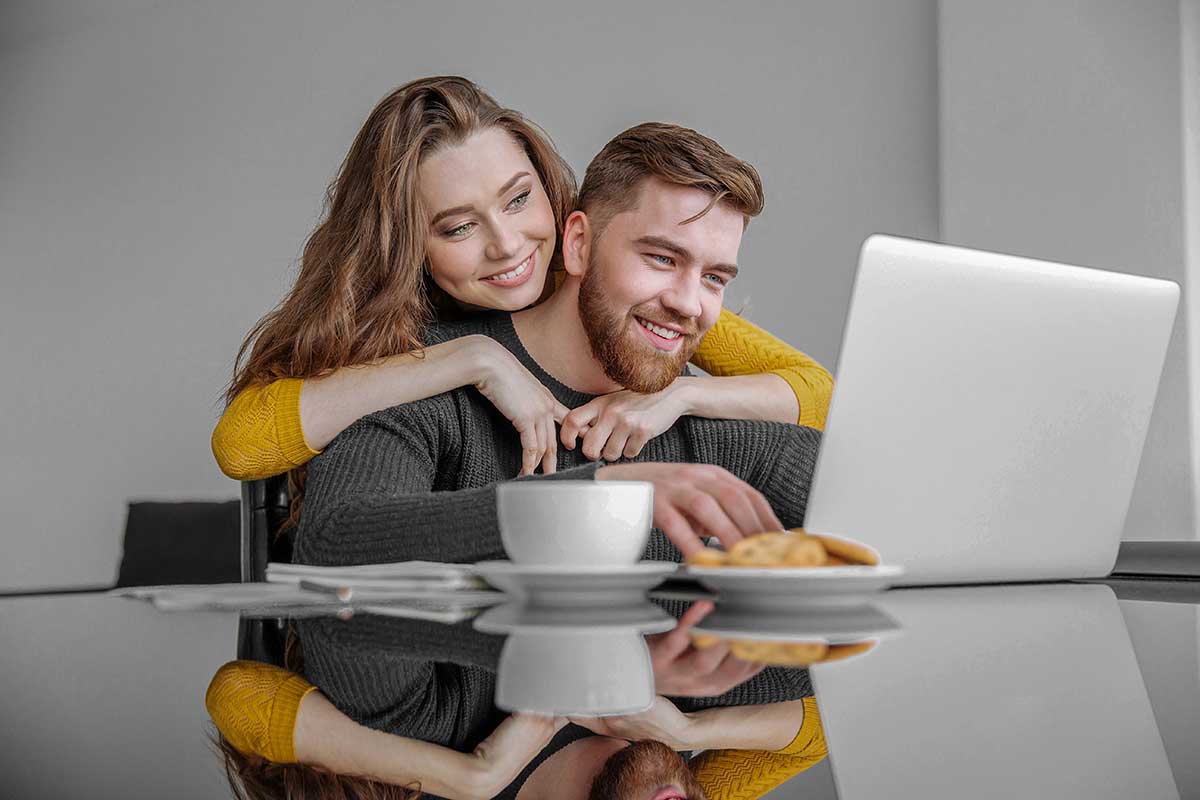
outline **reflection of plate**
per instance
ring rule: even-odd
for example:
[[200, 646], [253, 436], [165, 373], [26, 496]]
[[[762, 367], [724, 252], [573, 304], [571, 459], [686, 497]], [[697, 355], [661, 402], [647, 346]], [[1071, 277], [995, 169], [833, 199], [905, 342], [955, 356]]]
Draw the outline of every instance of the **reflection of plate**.
[[510, 561], [488, 561], [475, 564], [475, 571], [494, 587], [517, 596], [526, 598], [533, 604], [563, 607], [575, 607], [593, 605], [634, 604], [644, 597], [645, 593], [677, 570], [677, 565], [669, 562], [645, 561], [629, 565], [598, 566], [594, 565], [535, 565], [515, 564]]
[[682, 575], [697, 579], [703, 586], [718, 592], [723, 603], [757, 607], [840, 604], [855, 601], [889, 587], [904, 572], [901, 566], [789, 567], [699, 567], [690, 565], [683, 568]]
[[786, 611], [779, 611], [741, 606], [727, 606], [719, 603], [716, 608], [700, 621], [693, 629], [697, 633], [703, 633], [731, 639], [779, 641], [783, 642], [820, 640], [832, 644], [856, 642], [867, 638], [878, 639], [901, 629], [899, 623], [878, 608], [868, 605], [819, 606], [808, 609], [791, 608]]
[[676, 620], [660, 608], [650, 603], [602, 608], [583, 608], [528, 606], [511, 602], [487, 610], [476, 619], [474, 627], [481, 632], [499, 634], [526, 633], [552, 633], [558, 631], [581, 631], [590, 633], [633, 632], [644, 634], [657, 633], [674, 629]]

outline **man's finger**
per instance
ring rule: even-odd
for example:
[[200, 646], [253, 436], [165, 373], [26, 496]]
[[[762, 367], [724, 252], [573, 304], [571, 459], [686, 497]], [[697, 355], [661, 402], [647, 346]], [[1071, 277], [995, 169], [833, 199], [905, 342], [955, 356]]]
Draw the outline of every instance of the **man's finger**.
[[720, 492], [717, 498], [723, 509], [744, 536], [749, 536], [769, 530], [779, 530], [779, 528], [761, 527], [769, 521], [763, 519], [760, 508], [756, 506], [753, 500], [754, 491], [746, 491], [746, 487], [731, 487]]
[[655, 508], [654, 526], [662, 530], [667, 537], [679, 550], [685, 559], [692, 554], [701, 550], [704, 546], [696, 532], [686, 517], [672, 506], [664, 504], [661, 508]]
[[703, 534], [716, 536], [727, 551], [744, 537], [719, 503], [708, 493], [700, 493], [687, 507], [681, 510]]
[[746, 495], [756, 511], [762, 531], [773, 531], [786, 530], [763, 494], [750, 486], [750, 490]]
[[660, 662], [669, 662], [685, 651], [691, 645], [690, 629], [713, 609], [714, 605], [711, 601], [699, 601], [692, 604], [682, 616], [674, 629], [661, 635], [656, 641], [652, 654], [653, 659]]

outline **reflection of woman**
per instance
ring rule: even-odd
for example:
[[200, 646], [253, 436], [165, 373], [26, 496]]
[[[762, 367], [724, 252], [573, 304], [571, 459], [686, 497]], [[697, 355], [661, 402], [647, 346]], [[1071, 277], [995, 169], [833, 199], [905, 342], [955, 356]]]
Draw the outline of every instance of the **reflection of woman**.
[[[223, 471], [238, 480], [265, 477], [301, 467], [340, 432], [367, 413], [474, 384], [518, 430], [525, 452], [523, 473], [554, 471], [556, 448], [555, 422], [563, 422], [562, 443], [593, 458], [634, 457], [646, 440], [668, 429], [680, 415], [781, 420], [821, 428], [833, 385], [828, 372], [813, 360], [726, 311], [693, 357], [698, 366], [720, 377], [683, 378], [655, 396], [616, 392], [568, 413], [505, 348], [485, 337], [471, 336], [421, 349], [425, 326], [433, 320], [475, 309], [517, 310], [533, 304], [556, 286], [549, 273], [558, 266], [557, 244], [574, 198], [575, 178], [540, 130], [462, 78], [440, 77], [413, 81], [381, 100], [361, 129], [329, 191], [328, 214], [306, 244], [296, 284], [281, 304], [258, 323], [244, 342], [227, 396], [228, 406], [213, 435], [213, 450]], [[454, 212], [431, 220], [432, 208], [446, 210], [422, 179], [429, 157], [491, 130], [518, 144], [527, 168], [517, 170], [498, 197], [480, 189], [502, 165], [492, 159], [454, 164]]]
[[[268, 784], [283, 772], [295, 779], [343, 772], [407, 786], [420, 780], [423, 791], [450, 797], [498, 796], [527, 800], [581, 796], [606, 759], [622, 747], [619, 741], [594, 736], [577, 725], [562, 729], [551, 720], [522, 714], [505, 719], [492, 702], [501, 639], [472, 631], [469, 625], [447, 626], [367, 615], [349, 620], [315, 619], [296, 622], [304, 650], [303, 676], [261, 664], [235, 661], [219, 670], [205, 700], [220, 730], [230, 776], [249, 786]], [[663, 699], [648, 713], [624, 719], [580, 720], [598, 732], [632, 740], [657, 739], [677, 750], [708, 748], [696, 771], [712, 800], [733, 800], [747, 795], [713, 790], [728, 783], [735, 769], [739, 787], [778, 783], [824, 757], [824, 742], [805, 673], [770, 669], [716, 698], [679, 698], [680, 709]], [[635, 760], [666, 775], [691, 773], [679, 758], [650, 751]], [[308, 679], [321, 688], [314, 693]]]

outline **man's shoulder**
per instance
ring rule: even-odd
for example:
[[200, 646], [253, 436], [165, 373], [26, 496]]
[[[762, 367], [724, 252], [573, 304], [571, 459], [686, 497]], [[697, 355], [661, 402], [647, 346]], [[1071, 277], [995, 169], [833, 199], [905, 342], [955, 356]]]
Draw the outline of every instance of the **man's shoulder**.
[[688, 416], [682, 418], [692, 436], [708, 441], [721, 442], [735, 441], [750, 444], [760, 443], [765, 446], [777, 445], [782, 443], [819, 444], [822, 436], [821, 431], [813, 428], [784, 422], [735, 419], [713, 419]]

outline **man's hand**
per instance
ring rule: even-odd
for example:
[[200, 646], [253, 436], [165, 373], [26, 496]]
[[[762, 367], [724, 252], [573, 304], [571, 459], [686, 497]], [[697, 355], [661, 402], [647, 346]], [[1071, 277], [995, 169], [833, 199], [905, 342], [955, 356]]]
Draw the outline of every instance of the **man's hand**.
[[570, 411], [562, 421], [560, 436], [563, 446], [570, 451], [575, 448], [577, 438], [583, 437], [581, 450], [589, 460], [617, 461], [622, 457], [635, 458], [649, 440], [667, 431], [679, 418], [690, 411], [679, 379], [665, 389], [654, 394], [642, 394], [628, 390], [622, 390], [598, 397], [584, 405]]
[[762, 664], [741, 660], [731, 654], [727, 645], [723, 642], [704, 649], [697, 649], [691, 642], [690, 629], [714, 609], [714, 605], [707, 600], [692, 604], [674, 629], [666, 633], [647, 637], [655, 679], [656, 693], [668, 696], [712, 697], [720, 695], [752, 678], [766, 667]]
[[697, 745], [693, 735], [695, 724], [693, 716], [680, 711], [666, 698], [658, 696], [649, 710], [636, 714], [596, 718], [569, 718], [576, 724], [589, 729], [597, 734], [634, 741], [648, 739], [659, 741], [678, 751], [695, 749]]
[[751, 486], [720, 467], [705, 464], [625, 463], [601, 467], [596, 473], [595, 480], [627, 480], [651, 482], [654, 486], [653, 524], [664, 532], [685, 558], [703, 548], [702, 536], [715, 536], [727, 550], [744, 537], [766, 531], [777, 531], [785, 529], [764, 496]]

